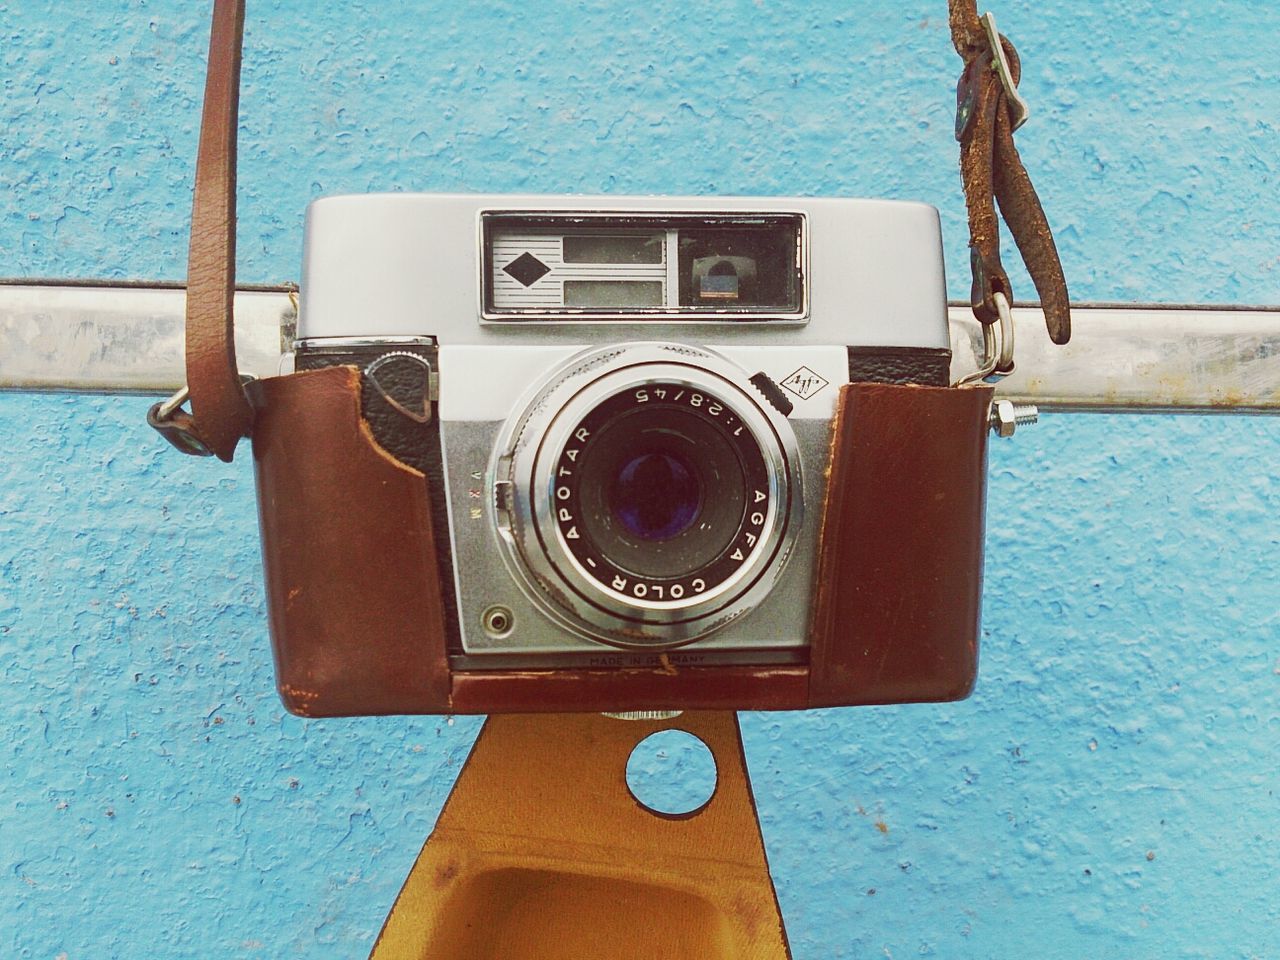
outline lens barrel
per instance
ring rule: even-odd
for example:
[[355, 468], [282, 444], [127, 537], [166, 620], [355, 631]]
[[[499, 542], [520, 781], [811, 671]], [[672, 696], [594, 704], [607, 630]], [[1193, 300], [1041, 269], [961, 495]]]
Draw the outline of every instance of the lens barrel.
[[553, 373], [503, 431], [490, 476], [510, 491], [496, 520], [509, 568], [533, 599], [554, 618], [582, 636], [610, 644], [653, 648], [688, 643], [743, 614], [767, 594], [785, 562], [802, 513], [797, 446], [788, 422], [756, 392], [745, 372], [717, 354], [685, 345], [641, 343], [588, 352]]

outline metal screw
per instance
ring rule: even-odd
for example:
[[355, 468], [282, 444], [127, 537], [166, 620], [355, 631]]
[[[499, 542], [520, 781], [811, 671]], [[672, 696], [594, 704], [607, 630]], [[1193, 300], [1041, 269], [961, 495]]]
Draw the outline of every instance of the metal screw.
[[1038, 407], [1028, 404], [1016, 404], [1008, 400], [998, 400], [993, 403], [989, 421], [991, 430], [999, 436], [1005, 438], [1013, 436], [1017, 426], [1032, 424], [1038, 422]]

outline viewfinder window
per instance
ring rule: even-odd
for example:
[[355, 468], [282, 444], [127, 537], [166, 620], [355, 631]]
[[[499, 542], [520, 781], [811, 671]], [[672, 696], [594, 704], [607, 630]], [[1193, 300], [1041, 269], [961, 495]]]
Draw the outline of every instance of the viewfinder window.
[[798, 303], [795, 232], [782, 225], [754, 225], [749, 226], [688, 228], [679, 232], [679, 306], [719, 309], [795, 309]]

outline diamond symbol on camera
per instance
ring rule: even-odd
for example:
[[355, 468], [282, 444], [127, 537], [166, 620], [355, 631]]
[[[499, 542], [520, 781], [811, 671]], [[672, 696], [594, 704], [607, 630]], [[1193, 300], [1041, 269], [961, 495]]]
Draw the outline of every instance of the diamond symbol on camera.
[[551, 268], [529, 253], [525, 252], [503, 268], [503, 271], [525, 286], [530, 286], [549, 272]]
[[780, 382], [780, 386], [786, 389], [803, 400], [807, 400], [829, 384], [828, 381], [806, 366], [802, 366]]

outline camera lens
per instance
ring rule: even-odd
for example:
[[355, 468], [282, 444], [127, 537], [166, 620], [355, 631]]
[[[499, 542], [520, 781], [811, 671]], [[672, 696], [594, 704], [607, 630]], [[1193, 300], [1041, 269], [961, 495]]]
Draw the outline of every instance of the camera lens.
[[702, 490], [694, 470], [684, 458], [667, 452], [655, 451], [633, 456], [623, 465], [611, 487], [609, 499], [613, 515], [629, 533], [644, 541], [666, 540], [687, 530], [698, 516], [702, 498]]
[[500, 434], [494, 466], [497, 532], [506, 560], [531, 599], [565, 626], [587, 638], [627, 647], [672, 646], [692, 641], [731, 622], [766, 596], [782, 570], [802, 517], [795, 439], [785, 418], [765, 401], [740, 367], [707, 350], [682, 344], [634, 343], [585, 351], [553, 372]]
[[748, 510], [748, 488], [759, 492], [760, 504], [767, 507], [768, 475], [760, 447], [726, 403], [709, 393], [680, 383], [659, 381], [613, 395], [597, 405], [579, 421], [561, 455], [556, 491], [561, 527], [569, 549], [598, 581], [634, 596], [637, 583], [643, 596], [664, 599], [701, 593], [727, 579], [745, 558], [764, 517], [764, 509]]

